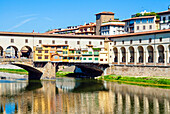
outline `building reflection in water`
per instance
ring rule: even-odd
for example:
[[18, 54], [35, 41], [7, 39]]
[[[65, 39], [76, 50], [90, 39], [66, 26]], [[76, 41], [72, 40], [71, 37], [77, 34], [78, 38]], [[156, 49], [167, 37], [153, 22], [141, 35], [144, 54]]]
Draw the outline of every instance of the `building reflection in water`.
[[0, 83], [0, 113], [5, 114], [11, 113], [20, 114], [28, 113], [33, 114], [64, 114], [66, 113], [73, 114], [77, 113], [78, 114], [82, 113], [93, 114], [117, 113], [120, 114], [124, 113], [129, 114], [133, 113], [138, 114], [142, 113], [147, 114], [153, 113], [156, 114], [170, 114], [170, 90], [166, 89], [155, 88], [147, 87], [143, 87], [130, 85], [120, 84], [108, 82], [108, 83], [99, 82], [91, 81], [93, 82], [85, 81], [78, 81], [74, 79], [66, 79], [66, 81], [62, 80], [58, 80], [57, 82], [51, 82], [47, 81], [30, 83], [12, 83], [8, 84]]

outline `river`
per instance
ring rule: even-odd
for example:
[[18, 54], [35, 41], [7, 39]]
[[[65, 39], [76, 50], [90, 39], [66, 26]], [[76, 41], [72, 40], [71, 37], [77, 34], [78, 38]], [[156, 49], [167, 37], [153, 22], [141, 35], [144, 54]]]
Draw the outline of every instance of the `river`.
[[170, 114], [170, 89], [165, 89], [139, 86], [122, 84], [111, 82], [100, 81], [91, 79], [69, 78], [57, 78], [57, 81], [39, 81], [29, 82], [26, 80], [0, 80], [0, 113], [5, 114], [65, 114], [123, 114], [138, 114], [142, 113], [147, 114]]

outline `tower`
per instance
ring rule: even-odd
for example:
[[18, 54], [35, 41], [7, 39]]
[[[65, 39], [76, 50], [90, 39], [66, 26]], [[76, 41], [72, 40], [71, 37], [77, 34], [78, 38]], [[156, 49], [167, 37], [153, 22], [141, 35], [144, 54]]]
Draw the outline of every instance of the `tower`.
[[112, 12], [102, 12], [95, 14], [96, 16], [96, 35], [101, 35], [100, 28], [101, 28], [101, 24], [104, 22], [108, 22], [110, 20], [114, 20], [114, 13]]

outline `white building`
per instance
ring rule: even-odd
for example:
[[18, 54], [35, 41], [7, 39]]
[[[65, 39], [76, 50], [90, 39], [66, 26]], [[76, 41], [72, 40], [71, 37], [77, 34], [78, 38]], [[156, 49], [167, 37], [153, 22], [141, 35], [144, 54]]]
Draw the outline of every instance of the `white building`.
[[111, 35], [124, 34], [125, 33], [124, 30], [125, 22], [117, 21], [113, 22], [110, 22], [102, 23], [101, 28], [101, 35]]
[[144, 32], [148, 31], [159, 30], [159, 20], [155, 17], [157, 16], [142, 16], [140, 17], [134, 17], [129, 19], [123, 20], [125, 23], [125, 32], [130, 33]]
[[161, 30], [166, 29], [170, 29], [170, 7], [169, 5], [168, 11], [165, 11], [157, 13], [159, 16], [160, 14], [160, 29], [163, 29]]

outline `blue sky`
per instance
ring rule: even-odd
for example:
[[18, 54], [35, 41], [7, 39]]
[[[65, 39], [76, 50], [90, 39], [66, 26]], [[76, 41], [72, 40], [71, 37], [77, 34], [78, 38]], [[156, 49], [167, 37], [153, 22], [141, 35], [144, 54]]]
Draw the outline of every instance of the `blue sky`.
[[94, 14], [99, 12], [106, 11], [111, 11], [115, 13], [115, 18], [119, 18], [120, 20], [128, 18], [130, 18], [131, 14], [136, 14], [134, 13], [140, 12], [144, 10], [157, 12], [164, 11], [168, 9], [168, 5], [170, 5], [170, 0], [83, 0], [85, 1], [77, 0], [0, 0], [0, 31], [19, 32], [31, 32], [34, 30], [35, 32], [39, 32], [41, 33], [46, 31], [49, 29], [62, 28], [66, 28], [67, 26], [80, 25], [90, 22], [95, 22], [95, 16]]

